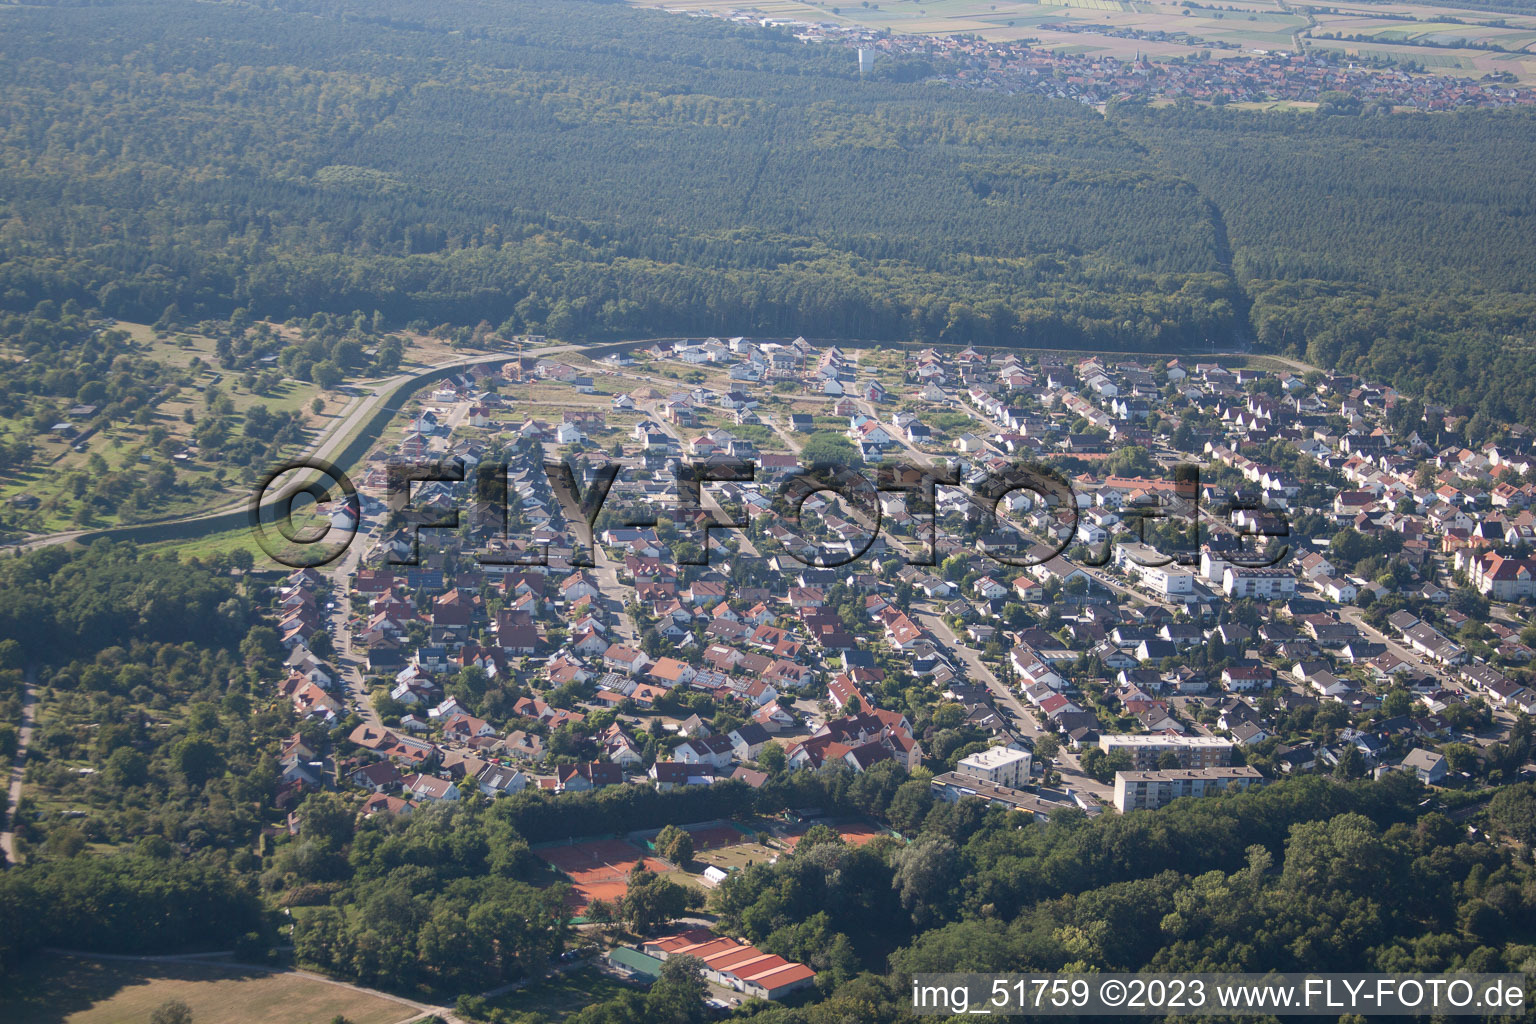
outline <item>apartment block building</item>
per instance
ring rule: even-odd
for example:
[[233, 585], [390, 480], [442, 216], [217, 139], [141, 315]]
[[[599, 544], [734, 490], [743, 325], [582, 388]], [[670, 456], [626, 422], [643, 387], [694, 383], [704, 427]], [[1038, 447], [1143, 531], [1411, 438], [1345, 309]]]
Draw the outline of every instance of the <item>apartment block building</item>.
[[1016, 789], [1022, 788], [1030, 779], [1032, 758], [1029, 752], [1006, 746], [996, 746], [986, 750], [973, 754], [959, 761], [956, 766], [956, 773], [995, 785]]
[[1154, 810], [1182, 797], [1201, 797], [1213, 795], [1229, 789], [1243, 790], [1262, 782], [1262, 775], [1249, 765], [1205, 768], [1116, 772], [1114, 805], [1122, 814], [1134, 810]]
[[1155, 769], [1163, 753], [1173, 752], [1178, 758], [1182, 769], [1196, 769], [1231, 765], [1233, 743], [1229, 740], [1217, 737], [1158, 734], [1137, 734], [1132, 735], [1102, 735], [1099, 740], [1099, 746], [1107, 755], [1121, 749], [1129, 754], [1135, 771]]

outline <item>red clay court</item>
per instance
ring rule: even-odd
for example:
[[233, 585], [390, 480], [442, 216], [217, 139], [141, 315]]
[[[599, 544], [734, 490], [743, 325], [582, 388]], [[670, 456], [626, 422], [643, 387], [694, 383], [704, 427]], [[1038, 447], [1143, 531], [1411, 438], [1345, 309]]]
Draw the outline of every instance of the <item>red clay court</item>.
[[861, 846], [880, 836], [889, 834], [874, 825], [858, 822], [852, 822], [833, 824], [825, 822], [813, 822], [788, 828], [779, 837], [793, 850], [806, 831], [814, 824], [827, 824], [842, 837], [845, 843], [852, 846]]
[[571, 878], [575, 897], [573, 909], [582, 910], [598, 899], [613, 901], [620, 898], [627, 892], [627, 877], [635, 866], [643, 862], [650, 870], [667, 871], [667, 865], [646, 855], [645, 851], [625, 840], [605, 839], [549, 846], [533, 850], [534, 854]]

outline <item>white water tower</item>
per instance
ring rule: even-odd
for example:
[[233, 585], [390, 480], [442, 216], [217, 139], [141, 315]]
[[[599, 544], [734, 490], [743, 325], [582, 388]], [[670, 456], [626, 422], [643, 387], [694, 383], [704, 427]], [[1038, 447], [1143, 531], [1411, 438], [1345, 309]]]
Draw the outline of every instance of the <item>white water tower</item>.
[[876, 51], [861, 48], [858, 51], [858, 69], [861, 77], [872, 72], [877, 55]]

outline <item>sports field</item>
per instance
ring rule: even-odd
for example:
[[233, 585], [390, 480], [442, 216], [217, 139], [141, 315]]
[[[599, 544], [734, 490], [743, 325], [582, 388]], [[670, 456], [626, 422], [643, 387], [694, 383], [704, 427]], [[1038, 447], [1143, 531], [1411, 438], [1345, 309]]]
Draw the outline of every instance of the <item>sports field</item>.
[[695, 852], [732, 846], [752, 841], [750, 836], [737, 827], [727, 824], [700, 827], [690, 827], [685, 829], [693, 840]]
[[741, 870], [753, 864], [767, 863], [777, 858], [781, 851], [766, 847], [754, 841], [740, 843], [712, 849], [696, 855], [696, 860], [701, 864], [717, 867], [727, 871]]
[[627, 890], [627, 879], [632, 870], [643, 862], [651, 871], [664, 872], [671, 870], [665, 862], [648, 856], [644, 850], [628, 841], [617, 839], [601, 839], [541, 847], [533, 850], [534, 854], [570, 878], [573, 889], [573, 910], [579, 913], [597, 899], [613, 901], [623, 897]]
[[34, 961], [11, 976], [0, 993], [0, 1020], [8, 1024], [145, 1024], [154, 1010], [172, 998], [187, 1003], [197, 1024], [323, 1024], [340, 1014], [353, 1024], [395, 1024], [419, 1015], [412, 1004], [355, 991], [348, 987], [294, 974], [271, 974], [200, 963], [164, 963], [96, 960], [54, 956]]
[[687, 829], [695, 843], [695, 859], [699, 864], [718, 867], [728, 871], [740, 870], [754, 863], [765, 863], [777, 857], [781, 851], [763, 845], [753, 836], [731, 825]]
[[811, 822], [785, 828], [778, 837], [793, 850], [808, 829], [818, 824], [825, 824], [837, 831], [847, 845], [861, 846], [876, 838], [887, 834], [884, 830], [865, 822], [850, 821], [841, 823], [823, 822]]

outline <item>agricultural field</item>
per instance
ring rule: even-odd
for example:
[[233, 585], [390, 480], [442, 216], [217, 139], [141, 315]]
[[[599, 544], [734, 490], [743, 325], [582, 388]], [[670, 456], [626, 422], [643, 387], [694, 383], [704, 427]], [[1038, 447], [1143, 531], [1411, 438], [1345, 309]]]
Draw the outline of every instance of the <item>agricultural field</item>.
[[0, 1018], [10, 1024], [141, 1024], [162, 1004], [175, 998], [187, 1003], [197, 1024], [324, 1024], [339, 1014], [355, 1024], [395, 1024], [417, 1015], [413, 1005], [356, 991], [346, 986], [293, 974], [274, 974], [199, 963], [155, 963], [99, 961], [72, 957], [53, 957], [39, 963], [26, 977], [19, 992], [0, 990]]
[[[1344, 2], [1313, 5], [1282, 4], [1279, 0], [1235, 0], [1228, 2], [1169, 0], [1063, 0], [991, 3], [986, 0], [890, 0], [866, 5], [769, 0], [743, 5], [711, 0], [630, 0], [637, 6], [729, 17], [738, 12], [759, 19], [781, 19], [932, 36], [973, 35], [996, 42], [1026, 40], [1057, 53], [1160, 60], [1204, 54], [1218, 60], [1262, 52], [1294, 52], [1305, 46], [1336, 50], [1360, 59], [1419, 63], [1426, 72], [1471, 77], [1508, 72], [1527, 85], [1536, 81], [1536, 16], [1472, 10], [1432, 4]], [[1136, 36], [1105, 34], [1111, 32], [1136, 32]]]
[[[1036, 40], [1045, 48], [1085, 52], [1130, 57], [1138, 52], [1153, 57], [1181, 56], [1199, 51], [1199, 40], [1224, 41], [1243, 48], [1291, 49], [1294, 33], [1306, 29], [1306, 19], [1269, 0], [1244, 0], [1220, 4], [1221, 10], [1193, 8], [1165, 0], [1058, 0], [1052, 3], [974, 0], [891, 0], [866, 6], [837, 3], [808, 3], [797, 0], [762, 0], [746, 6], [710, 0], [631, 0], [639, 6], [729, 16], [732, 11], [744, 11], [758, 18], [775, 18], [888, 30], [904, 34], [944, 36], [966, 34], [994, 41]], [[1135, 29], [1150, 33], [1186, 33], [1197, 38], [1193, 42], [1165, 39], [1125, 39], [1108, 36], [1085, 36], [1080, 32], [1051, 32], [1049, 24], [1066, 22], [1076, 28]]]
[[1313, 22], [1305, 34], [1310, 46], [1335, 50], [1360, 59], [1418, 63], [1426, 72], [1471, 77], [1505, 73], [1526, 84], [1536, 81], [1536, 16], [1474, 10], [1429, 4], [1373, 4], [1348, 2], [1297, 9]]
[[1298, 12], [1309, 16], [1315, 23], [1309, 35], [1315, 39], [1330, 33], [1351, 36], [1368, 36], [1383, 42], [1453, 46], [1462, 42], [1492, 46], [1506, 51], [1530, 53], [1536, 41], [1536, 15], [1481, 11], [1446, 5], [1405, 3], [1387, 4], [1351, 2], [1298, 7]]
[[1462, 78], [1481, 78], [1487, 75], [1513, 75], [1520, 84], [1529, 85], [1536, 83], [1536, 53], [1510, 52], [1472, 48], [1434, 47], [1393, 42], [1385, 39], [1378, 42], [1362, 42], [1314, 37], [1308, 39], [1311, 47], [1337, 50], [1348, 56], [1362, 59], [1417, 64], [1427, 73], [1449, 75]]

